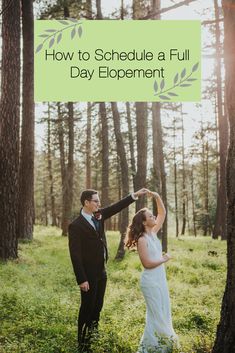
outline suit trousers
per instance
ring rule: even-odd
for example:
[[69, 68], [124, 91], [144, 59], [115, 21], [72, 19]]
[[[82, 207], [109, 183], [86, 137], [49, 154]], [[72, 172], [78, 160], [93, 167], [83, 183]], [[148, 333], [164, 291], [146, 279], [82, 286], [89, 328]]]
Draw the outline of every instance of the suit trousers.
[[106, 286], [107, 279], [107, 275], [104, 269], [103, 272], [98, 277], [94, 279], [88, 280], [89, 284], [89, 291], [85, 292], [81, 290], [81, 303], [79, 311], [78, 320], [78, 342], [82, 345], [88, 342], [92, 331], [93, 330], [98, 328], [99, 319], [101, 310], [102, 310], [104, 297]]

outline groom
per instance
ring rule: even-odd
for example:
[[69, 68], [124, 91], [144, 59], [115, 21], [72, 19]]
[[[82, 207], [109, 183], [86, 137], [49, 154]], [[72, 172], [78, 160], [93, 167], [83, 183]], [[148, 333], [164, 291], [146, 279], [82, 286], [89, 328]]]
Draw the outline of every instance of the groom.
[[89, 344], [89, 335], [93, 329], [98, 327], [100, 314], [103, 304], [103, 300], [105, 292], [107, 277], [105, 267], [108, 257], [108, 252], [104, 227], [104, 221], [127, 207], [141, 196], [147, 193], [147, 189], [143, 189], [131, 194], [117, 202], [107, 207], [100, 209], [100, 201], [98, 193], [96, 190], [89, 189], [82, 192], [81, 197], [82, 208], [79, 215], [69, 226], [69, 249], [72, 263], [77, 282], [80, 288], [81, 294], [81, 302], [78, 319], [78, 341], [80, 346], [85, 348], [86, 344]]

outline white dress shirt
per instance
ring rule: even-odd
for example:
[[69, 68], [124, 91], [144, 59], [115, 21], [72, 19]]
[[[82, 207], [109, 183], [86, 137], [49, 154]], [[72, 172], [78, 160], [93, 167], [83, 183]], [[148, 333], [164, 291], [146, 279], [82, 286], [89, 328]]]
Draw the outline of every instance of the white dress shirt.
[[84, 218], [89, 222], [92, 227], [96, 230], [94, 222], [92, 221], [92, 217], [94, 217], [94, 216], [93, 214], [89, 214], [85, 212], [83, 208], [82, 209], [81, 213]]

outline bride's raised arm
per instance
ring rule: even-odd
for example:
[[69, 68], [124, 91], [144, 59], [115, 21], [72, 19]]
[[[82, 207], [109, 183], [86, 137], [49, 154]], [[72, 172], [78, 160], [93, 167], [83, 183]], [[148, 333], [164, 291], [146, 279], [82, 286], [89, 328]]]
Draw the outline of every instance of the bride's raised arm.
[[150, 190], [149, 195], [152, 196], [155, 200], [157, 205], [157, 209], [158, 213], [156, 220], [156, 224], [153, 229], [153, 230], [156, 234], [161, 228], [164, 222], [166, 214], [166, 210], [162, 200], [160, 196], [157, 192], [151, 192]]

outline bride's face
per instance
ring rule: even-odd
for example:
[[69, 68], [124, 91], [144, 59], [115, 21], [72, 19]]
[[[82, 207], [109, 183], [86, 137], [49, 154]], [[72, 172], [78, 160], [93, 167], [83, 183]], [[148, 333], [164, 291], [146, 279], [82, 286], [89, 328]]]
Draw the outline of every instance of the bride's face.
[[145, 227], [147, 227], [151, 228], [155, 226], [156, 224], [156, 216], [154, 216], [150, 210], [147, 210], [145, 213], [146, 220], [143, 223]]

